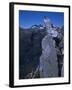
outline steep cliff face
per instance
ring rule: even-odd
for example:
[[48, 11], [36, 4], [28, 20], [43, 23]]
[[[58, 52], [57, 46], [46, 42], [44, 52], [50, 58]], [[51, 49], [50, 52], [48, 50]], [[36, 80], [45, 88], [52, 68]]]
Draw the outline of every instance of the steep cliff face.
[[58, 68], [57, 55], [55, 46], [55, 42], [53, 38], [56, 38], [58, 33], [57, 32], [54, 28], [51, 27], [51, 23], [50, 19], [46, 18], [45, 17], [44, 21], [47, 33], [47, 34], [42, 40], [42, 53], [40, 57], [40, 76], [41, 78], [54, 77], [58, 77]]
[[[46, 31], [43, 29], [39, 30], [41, 29], [37, 30], [32, 29], [26, 30], [20, 28], [19, 37], [19, 53], [20, 51], [19, 56], [19, 63], [20, 61], [19, 69], [19, 73], [20, 73], [19, 77], [20, 79], [27, 78], [26, 76], [30, 73], [35, 71], [37, 67], [39, 64], [39, 58], [42, 52], [41, 42], [43, 37], [46, 35]], [[29, 76], [28, 78], [30, 78]]]
[[[61, 31], [60, 29], [59, 31], [54, 27], [50, 26], [52, 25], [50, 19], [49, 19], [46, 17], [45, 16], [44, 23], [46, 28], [47, 34], [42, 40], [42, 45], [41, 43], [42, 47], [42, 53], [40, 57], [40, 76], [41, 78], [52, 77], [57, 77], [61, 76], [61, 70], [63, 62], [62, 53], [61, 49], [63, 49], [63, 36], [62, 31], [64, 30]], [[62, 73], [64, 73], [63, 71]]]
[[47, 35], [43, 38], [42, 42], [42, 46], [43, 50], [42, 48], [42, 53], [40, 57], [40, 76], [41, 78], [54, 77], [58, 77], [58, 66], [57, 57], [55, 45], [54, 40], [53, 41], [52, 37], [50, 37]]

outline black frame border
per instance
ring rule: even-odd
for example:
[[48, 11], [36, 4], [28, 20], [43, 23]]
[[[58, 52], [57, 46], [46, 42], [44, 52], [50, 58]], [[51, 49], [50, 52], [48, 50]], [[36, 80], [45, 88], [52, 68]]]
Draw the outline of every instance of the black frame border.
[[[13, 87], [11, 88], [18, 87], [27, 87], [38, 86], [42, 86], [55, 85], [59, 85], [70, 84], [71, 80], [70, 82], [70, 6], [68, 5], [57, 5], [47, 4], [33, 3], [26, 3], [14, 2], [10, 2], [9, 5], [9, 87]], [[14, 5], [26, 5], [39, 6], [52, 7], [57, 7], [68, 8], [69, 10], [69, 18], [68, 16], [69, 20], [69, 33], [68, 31], [69, 38], [68, 36], [69, 40], [69, 48], [68, 46], [69, 50], [68, 52], [69, 54], [69, 73], [68, 82], [57, 83], [53, 83], [49, 84], [51, 83], [46, 84], [42, 84], [28, 85], [22, 85], [14, 86]]]

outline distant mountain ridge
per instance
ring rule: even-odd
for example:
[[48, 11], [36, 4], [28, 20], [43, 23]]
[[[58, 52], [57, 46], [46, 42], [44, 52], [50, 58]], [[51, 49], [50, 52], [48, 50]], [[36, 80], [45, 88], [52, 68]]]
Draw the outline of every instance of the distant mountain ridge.
[[40, 24], [41, 25], [33, 25], [32, 24], [31, 29], [44, 29], [44, 26]]

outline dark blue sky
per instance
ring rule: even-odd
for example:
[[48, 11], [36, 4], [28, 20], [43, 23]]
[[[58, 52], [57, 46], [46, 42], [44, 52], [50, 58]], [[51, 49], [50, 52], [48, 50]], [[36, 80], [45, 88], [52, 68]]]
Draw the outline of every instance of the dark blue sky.
[[28, 11], [20, 10], [19, 13], [19, 26], [22, 28], [27, 28], [32, 27], [30, 26], [37, 24], [35, 25], [43, 24], [43, 20], [44, 16], [46, 16], [51, 20], [54, 25], [61, 27], [63, 24], [64, 26], [64, 13], [58, 12], [47, 12], [33, 11]]

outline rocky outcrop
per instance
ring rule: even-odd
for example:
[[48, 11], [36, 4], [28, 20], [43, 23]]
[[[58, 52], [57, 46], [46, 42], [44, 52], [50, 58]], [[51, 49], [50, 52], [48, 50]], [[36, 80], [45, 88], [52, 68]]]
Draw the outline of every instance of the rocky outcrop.
[[64, 48], [64, 38], [63, 40], [64, 34], [64, 27], [61, 28], [61, 29], [58, 27], [53, 27], [55, 26], [51, 23], [51, 19], [50, 21], [46, 16], [44, 20], [45, 25], [44, 27], [41, 25], [33, 25], [32, 28], [26, 29], [24, 29], [20, 28], [19, 31], [19, 79], [35, 78], [39, 78], [54, 77], [60, 77], [64, 76], [64, 71], [63, 62], [64, 52], [63, 54]]
[[54, 42], [53, 37], [57, 37], [57, 33], [51, 26], [51, 21], [47, 18], [45, 18], [44, 21], [47, 33], [47, 34], [42, 40], [42, 54], [40, 58], [40, 77], [42, 78], [46, 77], [44, 78], [49, 77], [58, 77], [58, 68], [57, 55], [55, 45], [55, 40]]
[[41, 78], [54, 77], [58, 77], [58, 69], [57, 56], [55, 47], [55, 43], [53, 39], [51, 39], [53, 38], [47, 35], [43, 38], [42, 43], [42, 55], [40, 57], [40, 76]]

